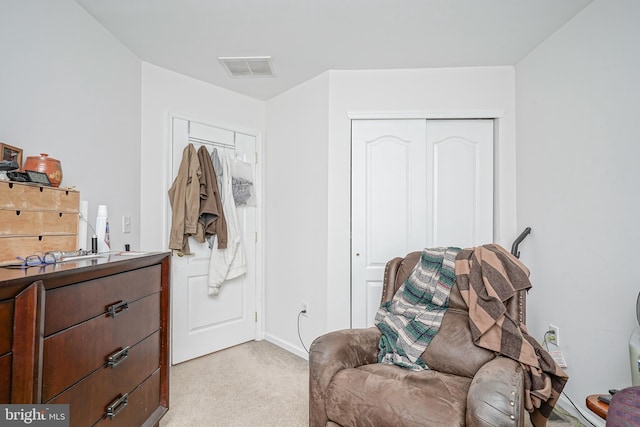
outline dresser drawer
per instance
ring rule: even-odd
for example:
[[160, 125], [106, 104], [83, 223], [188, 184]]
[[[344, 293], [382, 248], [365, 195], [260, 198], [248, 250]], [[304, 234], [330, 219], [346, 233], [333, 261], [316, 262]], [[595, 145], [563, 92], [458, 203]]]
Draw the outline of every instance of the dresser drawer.
[[7, 353], [7, 354], [0, 356], [0, 404], [6, 404], [10, 402], [11, 394], [11, 377], [12, 353]]
[[108, 314], [99, 316], [44, 339], [44, 348], [42, 382], [42, 401], [47, 401], [106, 363], [109, 357], [123, 348], [132, 346], [159, 329], [160, 325], [160, 293], [156, 293], [128, 304], [128, 309], [116, 313], [115, 317]]
[[[107, 427], [126, 427], [141, 426], [151, 415], [154, 412], [160, 408], [160, 370], [157, 370], [154, 374], [147, 379], [136, 389], [129, 393], [126, 406], [122, 402], [118, 407], [116, 398], [112, 403], [115, 415], [112, 417], [105, 416], [94, 426]], [[121, 399], [125, 397], [122, 394]]]
[[0, 209], [0, 234], [7, 236], [29, 236], [77, 234], [78, 213], [68, 213], [49, 211], [34, 211], [4, 210]]
[[72, 251], [77, 249], [77, 234], [70, 235], [46, 235], [24, 236], [4, 236], [0, 235], [0, 262], [13, 263], [17, 261], [17, 256], [25, 257], [32, 254], [43, 253], [49, 251]]
[[0, 234], [5, 236], [14, 235], [38, 235], [41, 233], [42, 217], [42, 212], [32, 211], [8, 210], [0, 209]]
[[50, 210], [64, 212], [78, 212], [80, 194], [78, 191], [74, 191], [50, 187], [43, 187], [38, 185], [0, 182], [0, 208], [17, 209], [23, 209]]
[[92, 425], [104, 415], [105, 408], [119, 396], [133, 390], [158, 368], [160, 364], [160, 339], [159, 332], [156, 332], [128, 350], [126, 358], [120, 358], [116, 366], [112, 367], [105, 365], [101, 368], [74, 386], [47, 403], [54, 404], [69, 404], [71, 425], [80, 427]]
[[10, 352], [12, 347], [13, 325], [13, 320], [14, 304], [13, 300], [8, 300], [0, 302], [0, 355]]
[[40, 235], [62, 235], [71, 234], [76, 235], [78, 228], [78, 213], [49, 212], [41, 212], [41, 228]]
[[109, 308], [121, 302], [130, 302], [159, 291], [161, 287], [161, 265], [155, 265], [150, 267], [129, 271], [48, 291], [46, 295], [45, 307], [45, 337], [53, 334], [63, 329], [108, 312]]

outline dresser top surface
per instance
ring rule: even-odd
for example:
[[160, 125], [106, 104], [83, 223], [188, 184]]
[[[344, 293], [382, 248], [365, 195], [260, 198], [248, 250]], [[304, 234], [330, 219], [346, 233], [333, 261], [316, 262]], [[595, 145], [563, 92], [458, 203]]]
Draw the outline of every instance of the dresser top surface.
[[0, 268], [0, 300], [11, 296], [22, 288], [36, 281], [41, 280], [47, 289], [65, 285], [77, 281], [82, 281], [157, 264], [169, 257], [170, 252], [159, 252], [161, 251], [130, 254], [119, 252], [104, 253], [96, 257], [80, 259], [24, 268], [10, 268], [4, 267]]

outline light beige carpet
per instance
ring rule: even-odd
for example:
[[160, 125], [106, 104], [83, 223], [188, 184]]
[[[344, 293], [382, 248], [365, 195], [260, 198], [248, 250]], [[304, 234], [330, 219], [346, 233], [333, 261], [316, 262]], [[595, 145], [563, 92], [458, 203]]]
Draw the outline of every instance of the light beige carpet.
[[308, 362], [301, 358], [266, 341], [253, 341], [177, 365], [171, 367], [170, 376], [170, 409], [160, 423], [160, 427], [203, 427], [292, 426], [308, 426]]
[[[253, 341], [171, 367], [170, 376], [170, 409], [160, 423], [160, 427], [308, 427], [308, 361], [266, 341]], [[576, 422], [570, 423], [557, 418], [555, 414], [547, 425], [551, 427], [577, 426]]]

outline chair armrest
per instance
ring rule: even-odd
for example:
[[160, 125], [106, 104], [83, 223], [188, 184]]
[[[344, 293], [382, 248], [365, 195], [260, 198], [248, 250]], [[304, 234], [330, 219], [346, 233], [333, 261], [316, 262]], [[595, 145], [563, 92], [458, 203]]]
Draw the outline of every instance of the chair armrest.
[[310, 427], [325, 427], [328, 420], [325, 405], [326, 390], [335, 374], [341, 370], [360, 366], [377, 362], [378, 346], [381, 333], [376, 327], [364, 329], [352, 329], [335, 331], [323, 335], [314, 340], [310, 348], [309, 355], [309, 413]]
[[491, 426], [516, 426], [520, 427], [525, 425], [524, 414], [524, 371], [519, 363], [506, 357], [498, 356], [481, 367], [472, 380], [467, 399], [466, 425], [470, 427]]

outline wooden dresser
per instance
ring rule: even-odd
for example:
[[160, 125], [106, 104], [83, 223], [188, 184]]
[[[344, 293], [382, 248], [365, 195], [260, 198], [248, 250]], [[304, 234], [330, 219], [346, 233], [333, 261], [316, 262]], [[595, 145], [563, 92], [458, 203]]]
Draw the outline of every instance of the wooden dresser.
[[32, 403], [69, 404], [71, 426], [155, 426], [167, 411], [169, 403], [168, 317], [170, 254], [162, 252], [136, 256], [109, 254], [96, 258], [25, 269], [0, 269], [0, 403]]

